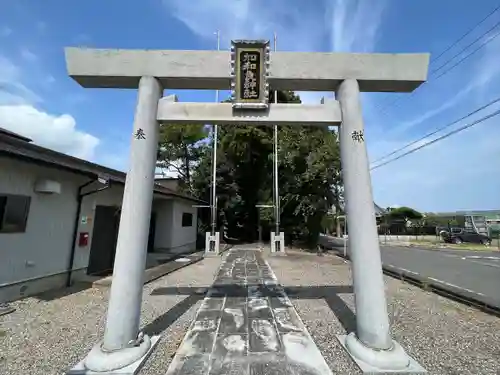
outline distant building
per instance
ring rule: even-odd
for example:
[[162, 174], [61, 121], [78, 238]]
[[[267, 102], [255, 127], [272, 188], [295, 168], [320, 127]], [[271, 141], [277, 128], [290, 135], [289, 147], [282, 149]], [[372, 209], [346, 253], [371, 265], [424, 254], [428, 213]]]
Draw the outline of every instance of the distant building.
[[379, 217], [387, 213], [387, 211], [379, 206], [374, 202], [375, 216]]
[[[386, 212], [387, 211], [379, 206], [374, 202], [374, 208], [375, 216], [378, 217], [379, 217], [385, 214]], [[329, 213], [331, 214], [335, 214], [336, 213], [336, 209], [335, 206], [332, 206]], [[340, 207], [341, 211], [344, 212], [344, 204], [342, 203], [341, 202]]]
[[444, 218], [457, 221], [459, 225], [469, 229], [473, 229], [479, 233], [489, 233], [492, 229], [497, 231], [500, 230], [500, 210], [462, 210], [464, 211], [448, 212], [443, 212], [431, 213], [431, 214]]

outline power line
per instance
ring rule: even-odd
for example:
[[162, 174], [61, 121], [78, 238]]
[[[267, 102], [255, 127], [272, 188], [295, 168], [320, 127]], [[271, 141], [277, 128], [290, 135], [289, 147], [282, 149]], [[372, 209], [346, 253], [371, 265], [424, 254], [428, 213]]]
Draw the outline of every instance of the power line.
[[[428, 81], [424, 82], [420, 87], [427, 85], [431, 82], [434, 82], [451, 71], [459, 65], [477, 52], [482, 48], [488, 44], [499, 36], [500, 36], [500, 29], [499, 31], [471, 52], [458, 61], [453, 65], [439, 75], [438, 76], [430, 77]], [[386, 111], [390, 107], [398, 102], [404, 98], [412, 97], [416, 93], [419, 91], [414, 91], [407, 96], [397, 98], [392, 102], [385, 106], [382, 110]], [[443, 65], [447, 65], [452, 59], [450, 59]], [[481, 38], [488, 33], [487, 32], [482, 34]], [[460, 55], [469, 45], [467, 47], [461, 50]]]
[[441, 131], [473, 115], [494, 104], [500, 101], [500, 96], [485, 105], [469, 113], [458, 119], [439, 128], [432, 132], [427, 134], [416, 140], [386, 155], [379, 158], [372, 162], [372, 164], [389, 157], [429, 137], [436, 134]]
[[436, 57], [431, 60], [431, 62], [435, 62], [447, 52], [453, 48], [473, 31], [482, 24], [498, 10], [500, 9], [500, 5], [493, 10], [484, 18], [478, 23], [470, 29], [458, 39], [449, 46]]
[[491, 118], [500, 114], [500, 110], [498, 110], [482, 118], [464, 126], [450, 132], [444, 135], [422, 145], [403, 154], [371, 168], [370, 170], [374, 170], [381, 167], [398, 160], [423, 148], [442, 140], [469, 128], [480, 123], [485, 121], [490, 118]]
[[481, 49], [499, 36], [500, 36], [500, 29], [498, 32], [484, 43], [467, 55], [465, 56], [461, 59], [455, 64], [438, 76], [434, 78], [434, 82], [435, 81], [443, 76], [460, 64], [471, 56], [473, 55]]
[[[435, 58], [431, 60], [431, 64], [436, 61], [447, 52], [455, 46], [479, 26], [482, 24], [498, 10], [500, 9], [500, 4], [484, 18], [471, 29], [459, 38], [448, 47]], [[457, 53], [438, 68], [431, 72], [431, 74], [435, 73], [440, 70], [447, 65], [454, 59], [464, 52], [468, 48], [480, 40], [486, 35], [497, 27], [500, 23], [500, 21], [487, 31], [483, 33], [476, 39], [471, 43]], [[430, 77], [428, 81], [424, 82], [420, 87], [424, 86], [424, 85], [429, 83], [432, 79], [436, 80], [444, 75], [453, 69], [461, 63], [471, 56], [481, 48], [492, 40], [492, 38], [485, 43], [447, 70], [437, 77]], [[409, 95], [401, 96], [384, 106], [380, 106], [379, 109], [385, 113], [388, 108], [400, 101], [404, 98], [408, 98], [414, 95], [418, 91], [414, 91]], [[498, 35], [497, 33], [493, 38], [494, 40]]]
[[492, 31], [500, 25], [500, 21], [498, 21], [495, 25], [482, 34], [472, 42], [470, 43], [460, 51], [443, 64], [438, 68], [433, 70], [430, 74], [433, 74], [440, 70], [445, 66], [451, 61], [460, 55], [466, 50], [477, 42], [479, 41], [486, 35]]

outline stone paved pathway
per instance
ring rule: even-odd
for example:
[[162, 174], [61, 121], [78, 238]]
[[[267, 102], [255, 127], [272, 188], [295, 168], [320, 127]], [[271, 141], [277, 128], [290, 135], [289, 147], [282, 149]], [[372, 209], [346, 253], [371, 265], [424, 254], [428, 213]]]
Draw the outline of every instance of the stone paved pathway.
[[225, 374], [278, 375], [282, 374], [303, 375], [332, 375], [331, 371], [325, 361], [267, 262], [263, 259], [261, 251], [256, 250], [235, 249], [230, 251], [222, 265], [216, 278], [176, 354], [166, 374], [171, 375], [220, 375]]

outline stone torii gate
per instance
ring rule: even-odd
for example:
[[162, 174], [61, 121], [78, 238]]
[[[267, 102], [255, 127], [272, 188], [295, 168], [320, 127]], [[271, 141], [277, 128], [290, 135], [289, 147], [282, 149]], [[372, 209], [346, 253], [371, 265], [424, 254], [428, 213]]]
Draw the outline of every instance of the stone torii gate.
[[[411, 92], [427, 79], [429, 54], [367, 54], [270, 52], [268, 46], [262, 43], [257, 46], [260, 64], [256, 69], [258, 96], [244, 96], [238, 78], [241, 66], [238, 56], [234, 65], [235, 51], [186, 51], [65, 48], [68, 74], [84, 88], [120, 88], [139, 89], [131, 140], [130, 165], [126, 179], [111, 290], [104, 337], [70, 373], [99, 373], [104, 374], [137, 373], [160, 337], [149, 337], [139, 332], [139, 325], [146, 251], [154, 182], [159, 122], [198, 123], [265, 125], [340, 125], [340, 147], [350, 241], [357, 324], [356, 331], [337, 338], [364, 372], [422, 372], [422, 368], [391, 338], [373, 201], [359, 92]], [[236, 103], [178, 103], [174, 96], [161, 97], [164, 89], [196, 89], [227, 90], [234, 90]], [[319, 105], [267, 104], [269, 85], [273, 90], [328, 91], [336, 92], [336, 100], [324, 99]]]

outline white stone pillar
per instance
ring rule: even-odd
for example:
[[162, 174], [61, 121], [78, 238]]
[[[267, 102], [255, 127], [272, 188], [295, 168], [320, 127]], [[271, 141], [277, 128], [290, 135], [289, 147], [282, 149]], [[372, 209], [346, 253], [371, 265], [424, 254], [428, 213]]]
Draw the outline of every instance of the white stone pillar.
[[278, 234], [271, 231], [271, 254], [274, 255], [284, 255], [285, 253], [284, 232], [279, 232]]
[[340, 146], [342, 171], [345, 193], [347, 220], [349, 231], [350, 256], [352, 263], [352, 274], [355, 297], [357, 331], [341, 338], [341, 342], [355, 359], [370, 365], [373, 372], [385, 370], [407, 370], [410, 365], [410, 359], [399, 345], [391, 339], [380, 252], [374, 209], [374, 204], [361, 107], [359, 85], [355, 79], [348, 79], [341, 82], [336, 96], [340, 103], [342, 114], [342, 124], [340, 128]]
[[146, 354], [151, 347], [151, 338], [139, 334], [140, 316], [150, 219], [154, 185], [154, 173], [156, 164], [159, 126], [157, 120], [157, 106], [163, 90], [159, 81], [153, 77], [142, 77], [139, 82], [138, 97], [131, 140], [129, 172], [126, 177], [112, 282], [103, 343], [92, 350], [85, 362], [86, 367], [95, 371], [111, 371], [137, 361]]
[[213, 234], [210, 232], [206, 232], [205, 243], [205, 256], [218, 256], [220, 252], [220, 232], [216, 232]]

